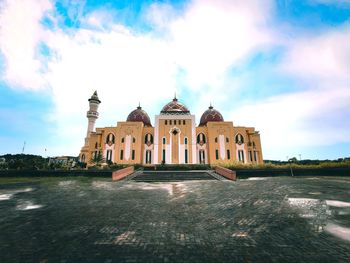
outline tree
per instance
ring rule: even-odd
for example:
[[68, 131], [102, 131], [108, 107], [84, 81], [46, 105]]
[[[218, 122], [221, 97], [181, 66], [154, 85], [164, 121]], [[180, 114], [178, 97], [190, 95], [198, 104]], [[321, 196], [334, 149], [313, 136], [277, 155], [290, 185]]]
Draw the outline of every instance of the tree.
[[98, 154], [94, 154], [90, 161], [93, 165], [94, 163], [94, 166], [100, 167], [103, 162], [104, 164], [105, 160], [103, 157], [101, 152], [96, 153]]
[[288, 161], [288, 162], [293, 163], [297, 163], [298, 161], [296, 157], [292, 157], [294, 158], [290, 158]]

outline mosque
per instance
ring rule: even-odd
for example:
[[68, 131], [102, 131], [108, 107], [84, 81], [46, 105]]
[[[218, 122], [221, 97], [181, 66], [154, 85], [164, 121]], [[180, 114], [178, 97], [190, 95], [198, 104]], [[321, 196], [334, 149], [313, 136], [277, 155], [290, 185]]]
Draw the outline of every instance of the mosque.
[[160, 114], [155, 116], [154, 127], [147, 113], [139, 106], [128, 115], [126, 121], [119, 121], [115, 127], [94, 128], [95, 122], [99, 115], [98, 107], [101, 102], [98, 97], [96, 90], [89, 100], [89, 109], [87, 113], [88, 125], [85, 143], [79, 155], [80, 161], [91, 165], [91, 160], [99, 154], [108, 162], [120, 164], [140, 164], [144, 165], [165, 164], [207, 164], [211, 165], [237, 162], [258, 164], [263, 163], [263, 157], [259, 132], [253, 127], [234, 126], [232, 121], [224, 121], [222, 114], [211, 106], [203, 112], [198, 126], [196, 126], [195, 115], [191, 114], [188, 108], [175, 97], [161, 109]]

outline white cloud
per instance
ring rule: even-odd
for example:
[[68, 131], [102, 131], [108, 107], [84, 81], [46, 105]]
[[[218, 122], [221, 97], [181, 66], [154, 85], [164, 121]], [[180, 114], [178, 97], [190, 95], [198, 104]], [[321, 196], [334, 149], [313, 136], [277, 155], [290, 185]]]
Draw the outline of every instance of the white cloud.
[[[162, 27], [162, 34], [139, 34], [120, 24], [116, 24], [104, 9], [99, 10], [82, 18], [84, 28], [68, 33], [56, 28], [52, 31], [44, 30], [39, 21], [52, 7], [48, 1], [27, 1], [15, 0], [7, 3], [1, 23], [12, 28], [16, 35], [2, 30], [4, 40], [1, 48], [8, 62], [6, 70], [6, 78], [10, 83], [34, 89], [42, 88], [46, 80], [51, 88], [56, 109], [50, 120], [57, 124], [57, 135], [59, 140], [79, 141], [73, 147], [81, 145], [85, 128], [85, 112], [87, 108], [87, 99], [94, 90], [98, 90], [102, 101], [101, 108], [104, 112], [97, 125], [115, 125], [116, 121], [125, 119], [127, 115], [140, 100], [148, 112], [155, 113], [159, 112], [158, 102], [163, 99], [170, 98], [175, 91], [177, 70], [180, 68], [186, 72], [186, 85], [196, 90], [205, 84], [210, 87], [209, 93], [215, 94], [215, 90], [228, 67], [237, 62], [258, 46], [267, 43], [269, 36], [260, 30], [268, 16], [269, 5], [263, 5], [258, 1], [249, 1], [243, 5], [240, 1], [195, 1], [189, 5], [182, 16], [168, 5], [152, 5], [145, 16], [152, 14], [154, 26]], [[54, 53], [48, 62], [48, 71], [40, 74], [41, 61], [35, 56], [38, 43], [43, 40]], [[74, 5], [70, 12], [72, 20], [81, 16], [81, 5]], [[27, 10], [36, 10], [33, 12], [24, 12], [23, 4], [27, 5]], [[20, 22], [11, 18], [16, 16], [21, 17]], [[17, 36], [21, 36], [21, 41], [15, 44]], [[22, 54], [17, 55], [18, 50], [24, 50]]]
[[143, 14], [144, 18], [148, 23], [154, 27], [153, 29], [157, 31], [157, 32], [166, 33], [165, 31], [167, 31], [170, 24], [180, 16], [180, 14], [172, 5], [164, 3], [153, 3], [148, 7], [146, 12]]
[[204, 85], [214, 86], [217, 87], [229, 67], [238, 63], [256, 49], [270, 43], [272, 35], [267, 29], [268, 18], [272, 7], [271, 1], [243, 1], [194, 1], [193, 5], [189, 6], [184, 16], [174, 21], [169, 25], [172, 39], [172, 48], [176, 62], [180, 67], [185, 69], [187, 73], [187, 79], [189, 87], [196, 90], [200, 89]]
[[247, 105], [232, 113], [232, 118], [241, 125], [249, 124], [262, 131], [263, 145], [268, 145], [270, 158], [278, 158], [287, 148], [326, 145], [350, 142], [349, 134], [350, 123], [346, 120], [350, 119], [349, 103], [350, 99], [350, 52], [348, 48], [350, 44], [350, 28], [342, 27], [325, 32], [321, 35], [298, 38], [289, 42], [285, 57], [278, 66], [278, 70], [284, 74], [289, 74], [297, 79], [302, 91], [292, 92], [284, 95], [274, 96], [251, 105]]
[[331, 30], [315, 37], [308, 36], [303, 38], [293, 40], [289, 44], [287, 56], [284, 59], [281, 69], [298, 77], [302, 77], [304, 79], [316, 80], [317, 82], [330, 81], [337, 85], [342, 84], [348, 84], [350, 79], [350, 26], [347, 25], [342, 27]]
[[46, 84], [40, 72], [41, 68], [41, 63], [40, 58], [37, 52], [37, 46], [40, 41], [44, 31], [40, 25], [40, 21], [44, 13], [50, 10], [52, 6], [48, 0], [9, 0], [2, 3], [2, 9], [0, 12], [0, 49], [4, 56], [6, 61], [6, 69], [4, 79], [12, 85], [24, 88], [36, 89], [41, 88]]
[[236, 120], [235, 124], [255, 126], [258, 130], [263, 131], [262, 135], [264, 139], [264, 143], [270, 147], [291, 146], [297, 145], [302, 146], [311, 146], [332, 144], [336, 142], [345, 142], [349, 141], [348, 134], [346, 131], [350, 129], [350, 123], [341, 123], [341, 125], [337, 125], [338, 120], [337, 116], [344, 108], [349, 115], [350, 111], [346, 109], [350, 98], [350, 91], [347, 89], [338, 89], [331, 92], [325, 90], [316, 92], [312, 91], [297, 92], [292, 94], [276, 96], [253, 105], [247, 105], [232, 113], [231, 118]]

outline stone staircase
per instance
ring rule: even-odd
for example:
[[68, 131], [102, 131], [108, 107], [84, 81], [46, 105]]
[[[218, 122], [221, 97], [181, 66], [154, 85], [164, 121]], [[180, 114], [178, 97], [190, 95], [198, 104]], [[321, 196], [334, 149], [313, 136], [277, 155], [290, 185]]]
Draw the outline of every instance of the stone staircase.
[[211, 171], [202, 170], [197, 170], [195, 171], [143, 171], [142, 173], [138, 173], [137, 175], [130, 178], [130, 181], [143, 182], [163, 182], [176, 181], [199, 180], [218, 180], [220, 179], [211, 175]]

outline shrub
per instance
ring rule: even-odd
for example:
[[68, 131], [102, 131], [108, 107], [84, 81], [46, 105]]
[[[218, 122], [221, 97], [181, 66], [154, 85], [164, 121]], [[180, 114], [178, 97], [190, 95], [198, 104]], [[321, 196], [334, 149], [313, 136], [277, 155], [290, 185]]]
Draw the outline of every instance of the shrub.
[[164, 165], [160, 164], [162, 165], [144, 166], [144, 170], [158, 170], [163, 171], [174, 170], [178, 171], [195, 170], [206, 170], [210, 169], [210, 167], [209, 165], [197, 164], [166, 164]]

